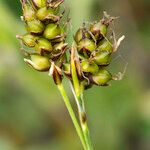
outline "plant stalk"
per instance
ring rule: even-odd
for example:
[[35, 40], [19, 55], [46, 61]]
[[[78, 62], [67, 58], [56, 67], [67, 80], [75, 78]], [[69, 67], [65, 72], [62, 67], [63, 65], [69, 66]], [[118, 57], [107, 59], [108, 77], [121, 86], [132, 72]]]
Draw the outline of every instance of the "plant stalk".
[[91, 141], [90, 134], [87, 121], [87, 117], [84, 104], [84, 100], [82, 94], [81, 95], [77, 97], [74, 90], [72, 83], [70, 83], [71, 88], [75, 98], [77, 104], [79, 117], [80, 122], [83, 133], [87, 147], [87, 150], [93, 150], [92, 142]]
[[73, 86], [71, 82], [71, 85], [72, 91], [74, 95], [77, 105], [78, 108], [79, 118], [82, 130], [85, 140], [87, 148], [87, 150], [93, 150], [93, 148], [90, 137], [87, 121], [87, 118], [84, 105], [84, 101], [82, 96], [83, 90], [84, 90], [82, 85], [80, 85], [80, 84], [77, 73], [76, 64], [78, 60], [78, 55], [77, 57], [76, 49], [74, 45], [72, 45], [71, 56], [71, 70], [72, 78]]
[[87, 116], [86, 112], [84, 108], [84, 99], [83, 101], [82, 96], [78, 97], [77, 96], [78, 101], [82, 101], [82, 103], [78, 109], [79, 109], [79, 116], [81, 125], [85, 140], [87, 144], [88, 148], [88, 150], [93, 150], [93, 146], [91, 141], [90, 134], [87, 121]]
[[63, 97], [64, 102], [66, 106], [71, 118], [76, 130], [79, 137], [83, 146], [84, 150], [87, 150], [86, 143], [86, 141], [85, 141], [83, 133], [81, 128], [78, 122], [72, 107], [68, 97], [62, 84], [62, 83], [58, 85], [57, 86], [60, 92], [62, 97]]

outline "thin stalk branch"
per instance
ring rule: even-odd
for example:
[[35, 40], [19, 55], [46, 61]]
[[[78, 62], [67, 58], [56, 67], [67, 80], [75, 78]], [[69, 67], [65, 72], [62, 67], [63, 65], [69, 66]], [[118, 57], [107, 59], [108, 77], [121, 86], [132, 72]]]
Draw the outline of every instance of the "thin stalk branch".
[[[93, 150], [92, 142], [91, 141], [90, 134], [87, 121], [87, 117], [84, 104], [83, 94], [81, 94], [78, 98], [76, 95], [72, 84], [70, 81], [70, 85], [74, 96], [77, 104], [79, 117], [80, 122], [81, 126], [83, 132], [87, 147], [87, 150]], [[80, 102], [82, 103], [79, 103]]]
[[72, 107], [68, 97], [62, 84], [61, 84], [57, 85], [57, 86], [60, 92], [62, 97], [63, 97], [64, 102], [67, 108], [71, 118], [76, 130], [79, 137], [83, 146], [84, 150], [87, 150], [86, 144], [82, 130], [78, 122]]
[[80, 96], [80, 97], [77, 98], [80, 99], [81, 99], [82, 103], [82, 109], [80, 113], [80, 120], [82, 128], [84, 135], [86, 138], [85, 137], [86, 143], [88, 143], [89, 149], [89, 150], [93, 150], [94, 149], [91, 141], [89, 127], [88, 126], [87, 115], [85, 109], [84, 101], [83, 96], [83, 92]]

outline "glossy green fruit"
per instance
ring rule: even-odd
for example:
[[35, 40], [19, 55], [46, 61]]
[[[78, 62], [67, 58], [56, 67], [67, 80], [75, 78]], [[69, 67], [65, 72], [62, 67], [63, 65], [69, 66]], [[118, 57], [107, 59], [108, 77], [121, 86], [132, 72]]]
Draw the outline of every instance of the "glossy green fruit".
[[51, 65], [48, 58], [40, 55], [31, 55], [31, 60], [29, 59], [24, 59], [25, 62], [29, 65], [36, 70], [41, 71], [48, 71], [50, 69], [50, 65]]
[[112, 58], [111, 53], [110, 53], [107, 51], [99, 51], [101, 52], [97, 52], [94, 56], [93, 60], [99, 65], [106, 65], [110, 64]]
[[37, 12], [36, 15], [39, 20], [43, 21], [47, 19], [48, 18], [48, 14], [49, 15], [53, 14], [51, 15], [55, 14], [55, 10], [51, 8], [43, 7], [44, 8], [40, 8]]
[[77, 43], [78, 43], [84, 38], [90, 38], [90, 34], [88, 33], [86, 33], [88, 32], [84, 30], [86, 29], [81, 28], [79, 29], [78, 30], [75, 35], [74, 38], [76, 42]]
[[81, 64], [82, 70], [84, 72], [90, 73], [94, 74], [94, 73], [98, 72], [99, 68], [97, 64], [92, 61], [92, 62], [87, 61], [89, 60], [83, 60]]
[[34, 47], [36, 43], [36, 40], [39, 38], [37, 36], [29, 34], [25, 34], [25, 35], [19, 37], [22, 41], [24, 44], [25, 45], [29, 47]]
[[102, 40], [98, 43], [98, 47], [97, 50], [101, 51], [105, 51], [112, 52], [113, 48], [112, 45], [108, 40], [104, 39]]
[[51, 46], [51, 42], [44, 38], [40, 38], [37, 40], [37, 44], [35, 46], [36, 51], [40, 54], [44, 53], [42, 52], [47, 52], [48, 53], [52, 51], [53, 49], [52, 44]]
[[52, 39], [53, 39], [57, 36], [61, 34], [61, 30], [59, 26], [59, 25], [52, 23], [47, 25], [43, 35], [44, 35], [44, 37], [51, 40]]
[[86, 38], [86, 39], [81, 40], [78, 45], [78, 48], [79, 52], [84, 50], [84, 49], [90, 52], [91, 52], [95, 50], [96, 50], [96, 45], [94, 41], [90, 39]]
[[46, 1], [48, 0], [32, 0], [35, 6], [39, 8], [47, 6], [46, 5]]
[[112, 81], [112, 75], [111, 75], [109, 71], [108, 73], [108, 71], [104, 69], [100, 69], [98, 73], [94, 74], [92, 77], [93, 82], [97, 85], [102, 86], [108, 85], [108, 83], [111, 79]]
[[38, 34], [42, 33], [43, 32], [45, 27], [44, 26], [44, 25], [41, 21], [37, 20], [31, 20], [33, 21], [28, 21], [27, 24], [26, 28], [27, 26], [27, 31], [31, 33]]

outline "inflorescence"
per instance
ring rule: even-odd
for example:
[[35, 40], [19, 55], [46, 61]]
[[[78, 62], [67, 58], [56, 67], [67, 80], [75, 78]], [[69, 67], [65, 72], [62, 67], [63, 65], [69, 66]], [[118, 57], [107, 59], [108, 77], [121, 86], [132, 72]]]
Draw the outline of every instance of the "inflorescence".
[[[23, 13], [22, 20], [24, 21], [27, 33], [23, 35], [17, 35], [17, 38], [21, 40], [24, 45], [31, 50], [23, 50], [27, 55], [24, 61], [33, 68], [38, 71], [49, 71], [50, 75], [52, 75], [56, 84], [62, 83], [63, 72], [72, 82], [71, 64], [70, 63], [71, 57], [67, 59], [67, 50], [71, 49], [66, 42], [66, 23], [61, 22], [64, 12], [60, 12], [60, 6], [65, 0], [21, 0], [22, 7]], [[78, 75], [79, 81], [83, 83], [85, 89], [92, 87], [92, 85], [105, 86], [109, 85], [108, 82], [117, 78], [113, 76], [107, 69], [111, 62], [113, 53], [117, 50], [121, 41], [125, 38], [122, 36], [117, 42], [113, 43], [109, 40], [108, 33], [109, 29], [109, 25], [113, 22], [115, 18], [108, 15], [104, 12], [104, 17], [100, 21], [92, 23], [88, 25], [83, 24], [82, 28], [79, 28], [74, 36], [74, 41], [73, 47], [76, 52], [76, 68]]]

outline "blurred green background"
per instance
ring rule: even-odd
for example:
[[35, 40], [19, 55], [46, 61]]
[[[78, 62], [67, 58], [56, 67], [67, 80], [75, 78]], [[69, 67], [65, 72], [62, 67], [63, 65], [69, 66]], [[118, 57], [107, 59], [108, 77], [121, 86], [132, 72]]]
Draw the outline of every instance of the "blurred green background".
[[[96, 150], [150, 150], [150, 1], [148, 0], [66, 0], [65, 4], [65, 8], [71, 12], [70, 16], [72, 20], [72, 28], [69, 32], [68, 42], [72, 42], [72, 36], [83, 21], [92, 21], [101, 17], [104, 9], [111, 15], [121, 17], [115, 23], [115, 29], [118, 38], [121, 34], [126, 34], [126, 39], [121, 45], [120, 49], [114, 57], [115, 58], [110, 68], [114, 74], [123, 70], [126, 64], [129, 63], [126, 73], [122, 81], [116, 82], [112, 82], [112, 86], [105, 88], [95, 87], [85, 92], [86, 104], [93, 143]], [[59, 93], [51, 78], [47, 74], [34, 71], [24, 64], [22, 55], [19, 50], [20, 46], [19, 42], [16, 40], [15, 35], [20, 34], [25, 32], [23, 24], [20, 19], [21, 12], [21, 8], [19, 0], [0, 0], [0, 88], [0, 150], [82, 150], [81, 144], [75, 131], [73, 125]], [[66, 81], [64, 81], [67, 90], [73, 105], [75, 106], [73, 97]]]

